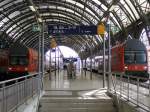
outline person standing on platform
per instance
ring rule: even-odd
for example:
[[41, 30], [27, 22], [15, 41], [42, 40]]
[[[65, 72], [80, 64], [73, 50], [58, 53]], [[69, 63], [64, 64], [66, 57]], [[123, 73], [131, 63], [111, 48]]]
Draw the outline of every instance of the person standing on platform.
[[67, 69], [68, 77], [71, 78], [75, 77], [75, 68], [73, 62], [70, 62], [67, 67]]

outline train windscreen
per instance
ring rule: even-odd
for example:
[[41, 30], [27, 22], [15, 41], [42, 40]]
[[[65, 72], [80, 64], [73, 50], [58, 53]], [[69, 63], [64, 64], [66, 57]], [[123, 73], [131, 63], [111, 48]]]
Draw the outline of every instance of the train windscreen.
[[147, 59], [146, 56], [147, 58], [146, 53], [145, 51], [125, 51], [124, 56], [124, 62], [127, 64], [145, 64], [147, 61]]
[[10, 56], [10, 65], [28, 65], [28, 61], [27, 56]]

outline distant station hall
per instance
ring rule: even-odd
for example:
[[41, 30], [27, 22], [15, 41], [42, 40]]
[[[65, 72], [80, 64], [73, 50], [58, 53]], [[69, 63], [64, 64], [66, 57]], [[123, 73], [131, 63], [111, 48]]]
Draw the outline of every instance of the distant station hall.
[[150, 112], [150, 0], [0, 0], [0, 112]]

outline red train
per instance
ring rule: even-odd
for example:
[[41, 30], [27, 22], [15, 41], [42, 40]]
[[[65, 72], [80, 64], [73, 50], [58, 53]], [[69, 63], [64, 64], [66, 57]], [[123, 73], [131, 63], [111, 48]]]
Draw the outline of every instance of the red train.
[[4, 80], [5, 76], [6, 78], [6, 74], [8, 67], [8, 62], [9, 64], [8, 59], [8, 49], [3, 50], [5, 49], [0, 49], [0, 80]]
[[122, 44], [119, 44], [113, 47], [111, 51], [111, 62], [112, 60], [111, 64], [112, 72], [122, 72], [126, 74], [126, 75], [130, 75], [135, 76], [148, 78], [149, 77], [148, 70], [148, 65], [147, 54], [148, 52], [145, 46], [140, 40], [134, 39], [130, 39], [128, 40]]
[[[114, 74], [115, 73], [121, 74], [119, 73], [125, 73], [127, 75], [140, 77], [149, 78], [148, 69], [148, 64], [150, 64], [150, 62], [148, 60], [148, 54], [150, 54], [150, 50], [147, 50], [145, 46], [140, 40], [134, 39], [130, 39], [125, 42], [121, 44], [118, 44], [111, 49], [111, 70]], [[95, 63], [94, 65], [97, 67], [93, 67], [92, 65], [92, 69], [97, 72], [101, 74], [103, 73], [103, 58], [102, 56], [95, 60], [94, 59]], [[105, 59], [106, 61], [106, 71], [108, 71], [108, 57], [107, 55]], [[90, 61], [87, 61], [86, 65], [90, 64]], [[86, 66], [88, 71], [90, 66]]]
[[28, 48], [25, 46], [19, 44], [15, 44], [11, 46], [10, 47], [9, 49], [1, 50], [0, 51], [0, 79], [3, 80], [17, 77], [21, 76], [26, 75], [32, 72], [36, 72], [38, 69], [38, 53], [34, 50], [30, 48]]

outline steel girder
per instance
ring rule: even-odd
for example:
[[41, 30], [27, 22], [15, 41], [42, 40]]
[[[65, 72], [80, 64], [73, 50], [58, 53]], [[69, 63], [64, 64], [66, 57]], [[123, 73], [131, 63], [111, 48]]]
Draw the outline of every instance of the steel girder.
[[[71, 2], [64, 0], [57, 1], [55, 0], [33, 0], [33, 2], [42, 18], [46, 23], [52, 24], [52, 22], [56, 23], [57, 22], [61, 24], [73, 24], [71, 25], [84, 24], [88, 25], [93, 24], [97, 24], [102, 18], [102, 17], [106, 10], [104, 10], [104, 6], [108, 8], [110, 5], [107, 1], [103, 0], [97, 0], [97, 1], [102, 4], [99, 4], [92, 0], [82, 0], [84, 1], [72, 0], [76, 3], [74, 4]], [[8, 33], [8, 34], [12, 36], [10, 38], [15, 42], [20, 42], [30, 47], [32, 47], [37, 48], [38, 44], [33, 44], [38, 42], [39, 33], [33, 32], [31, 31], [32, 27], [32, 23], [36, 24], [35, 13], [31, 12], [31, 10], [29, 10], [29, 3], [28, 3], [24, 0], [10, 0], [6, 1], [2, 0], [0, 2], [0, 13], [1, 11], [0, 17], [0, 21], [2, 21], [2, 25], [0, 29], [1, 30]], [[129, 33], [130, 34], [134, 36], [136, 37], [134, 38], [138, 38], [140, 34], [135, 34], [131, 32], [131, 30], [137, 28], [138, 24], [142, 21], [141, 27], [138, 28], [139, 32], [143, 29], [141, 28], [146, 28], [146, 31], [148, 35], [148, 31], [147, 26], [149, 26], [149, 21], [147, 18], [149, 14], [145, 15], [138, 1], [134, 0], [130, 0], [130, 1], [136, 10], [141, 19], [139, 19], [134, 20], [132, 17], [136, 18], [136, 16], [132, 10], [131, 6], [127, 2], [126, 0], [124, 1], [130, 9], [130, 13], [126, 8], [121, 2], [117, 4], [124, 13], [126, 16], [133, 24], [127, 27], [125, 27], [122, 21], [115, 11], [110, 12], [113, 14], [117, 21], [116, 22], [113, 17], [110, 17], [110, 19], [117, 27], [117, 22], [118, 22], [121, 27], [120, 32], [114, 36], [113, 35], [114, 44], [116, 40], [119, 40], [124, 41]], [[101, 47], [103, 43], [99, 41], [96, 36], [70, 36], [69, 35], [68, 40], [72, 42], [73, 48], [77, 50], [80, 54], [82, 53], [86, 54], [90, 57], [91, 48], [95, 55]], [[48, 50], [50, 38], [47, 34], [45, 38], [46, 39], [45, 43], [46, 47]], [[69, 41], [65, 41], [64, 45], [68, 45], [67, 44], [70, 46], [72, 45], [67, 42]], [[86, 50], [88, 51], [82, 51], [84, 47], [84, 45], [86, 45]], [[91, 38], [95, 38], [96, 42]], [[64, 10], [59, 7], [62, 7], [66, 10]], [[82, 7], [78, 5], [81, 3]], [[11, 15], [15, 13], [16, 11], [16, 15]], [[124, 35], [121, 37], [117, 35], [119, 35]], [[53, 9], [52, 6], [56, 6]], [[130, 15], [133, 14], [133, 17]], [[61, 41], [58, 43], [61, 44]], [[98, 50], [93, 50], [93, 49], [97, 49]], [[49, 13], [49, 15], [45, 14]], [[73, 11], [68, 11], [71, 10]], [[57, 15], [52, 15], [55, 14]]]

